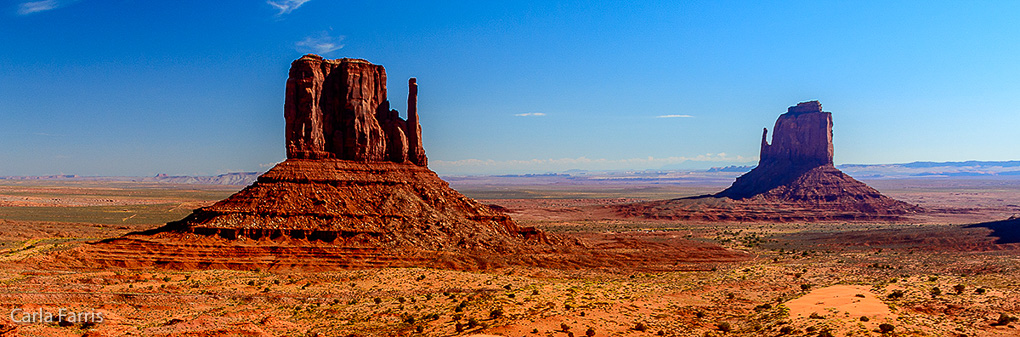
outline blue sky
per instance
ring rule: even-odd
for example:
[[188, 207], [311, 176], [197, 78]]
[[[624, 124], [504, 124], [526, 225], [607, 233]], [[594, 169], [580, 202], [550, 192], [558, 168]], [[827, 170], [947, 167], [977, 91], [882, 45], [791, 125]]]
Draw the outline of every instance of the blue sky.
[[1020, 25], [1016, 24], [1020, 1], [961, 2], [816, 1], [752, 2], [747, 1], [627, 2], [556, 1], [464, 2], [329, 1], [323, 0], [233, 1], [42, 0], [0, 1], [0, 175], [102, 175], [207, 174], [264, 170], [284, 159], [283, 114], [284, 86], [290, 62], [311, 51], [329, 58], [360, 57], [387, 67], [392, 104], [403, 112], [407, 77], [417, 77], [425, 146], [432, 168], [441, 174], [554, 172], [572, 169], [693, 169], [756, 162], [761, 127], [769, 127], [788, 106], [816, 98], [833, 114], [836, 163], [895, 163], [915, 161], [1020, 160]]

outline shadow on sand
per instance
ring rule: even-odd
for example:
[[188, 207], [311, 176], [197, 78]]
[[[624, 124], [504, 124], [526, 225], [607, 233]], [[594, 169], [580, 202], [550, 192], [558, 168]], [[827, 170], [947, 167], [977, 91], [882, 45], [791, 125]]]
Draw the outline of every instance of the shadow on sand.
[[992, 230], [991, 236], [998, 237], [995, 243], [999, 244], [1020, 243], [1020, 219], [1014, 216], [1009, 219], [968, 225], [963, 228], [987, 228]]

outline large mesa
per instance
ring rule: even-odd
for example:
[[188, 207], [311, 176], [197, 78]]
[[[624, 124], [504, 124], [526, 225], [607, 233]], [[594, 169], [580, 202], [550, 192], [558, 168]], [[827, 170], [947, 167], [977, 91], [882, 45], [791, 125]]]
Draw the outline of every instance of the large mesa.
[[105, 264], [144, 264], [159, 263], [180, 267], [261, 268], [319, 268], [389, 266], [452, 266], [456, 268], [476, 268], [489, 262], [477, 262], [485, 255], [511, 254], [531, 246], [548, 247], [551, 239], [535, 228], [521, 228], [508, 215], [456, 192], [434, 172], [428, 169], [417, 112], [417, 80], [409, 79], [407, 119], [400, 118], [387, 99], [385, 68], [359, 59], [328, 60], [312, 54], [293, 61], [287, 82], [285, 106], [287, 160], [258, 177], [255, 183], [210, 206], [197, 209], [186, 218], [152, 230], [105, 241], [91, 247], [87, 259]]
[[428, 168], [416, 108], [417, 84], [414, 78], [409, 79], [408, 120], [400, 119], [398, 111], [391, 109], [387, 97], [385, 68], [359, 59], [326, 60], [316, 55], [306, 55], [292, 63], [287, 82], [285, 106], [287, 159], [259, 177], [253, 185], [209, 207], [199, 209], [183, 220], [169, 224], [165, 229], [180, 232], [220, 236], [230, 239], [245, 237], [250, 239], [285, 237], [333, 242], [438, 249], [466, 246], [503, 250], [513, 241], [524, 238], [524, 232], [508, 216], [466, 197], [452, 189]]

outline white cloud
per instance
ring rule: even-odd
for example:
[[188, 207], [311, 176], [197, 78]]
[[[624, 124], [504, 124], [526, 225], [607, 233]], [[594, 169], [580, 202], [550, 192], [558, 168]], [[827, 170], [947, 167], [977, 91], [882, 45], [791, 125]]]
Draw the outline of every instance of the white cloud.
[[546, 116], [546, 114], [544, 113], [522, 113], [518, 114], [513, 115], [515, 116], [521, 117], [536, 116]]
[[655, 117], [658, 118], [691, 118], [695, 117], [691, 115], [672, 114], [670, 115], [662, 115]]
[[267, 1], [267, 4], [271, 5], [279, 11], [278, 16], [290, 13], [311, 0], [285, 0], [281, 1]]
[[18, 15], [26, 15], [49, 10], [55, 9], [61, 6], [63, 4], [55, 0], [44, 0], [40, 1], [25, 2], [20, 4], [18, 8]]
[[313, 36], [307, 37], [303, 40], [296, 43], [295, 44], [299, 52], [310, 52], [318, 54], [326, 54], [342, 48], [345, 46], [341, 43], [344, 38], [344, 36], [332, 37], [325, 31]]

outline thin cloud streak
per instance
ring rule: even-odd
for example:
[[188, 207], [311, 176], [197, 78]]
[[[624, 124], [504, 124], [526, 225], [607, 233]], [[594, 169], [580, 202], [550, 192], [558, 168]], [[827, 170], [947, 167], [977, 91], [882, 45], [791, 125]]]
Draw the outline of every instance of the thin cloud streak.
[[26, 15], [46, 11], [55, 9], [63, 5], [55, 0], [43, 0], [41, 1], [37, 1], [21, 3], [18, 8], [17, 14], [21, 15]]
[[670, 114], [672, 115], [662, 115], [655, 117], [658, 118], [694, 118], [694, 116], [690, 115]]
[[540, 116], [546, 116], [546, 114], [544, 113], [522, 113], [518, 114], [513, 115], [519, 117]]
[[315, 36], [310, 36], [301, 41], [295, 43], [297, 50], [301, 52], [312, 52], [318, 54], [326, 54], [345, 47], [341, 43], [344, 38], [344, 36], [332, 37], [326, 32], [322, 32]]
[[285, 0], [283, 1], [267, 1], [267, 3], [277, 9], [280, 12], [276, 15], [279, 16], [290, 13], [311, 0]]

